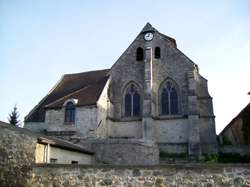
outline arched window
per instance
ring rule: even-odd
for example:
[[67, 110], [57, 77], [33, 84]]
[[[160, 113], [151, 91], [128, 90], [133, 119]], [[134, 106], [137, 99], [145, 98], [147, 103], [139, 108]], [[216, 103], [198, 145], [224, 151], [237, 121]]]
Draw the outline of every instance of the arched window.
[[156, 59], [160, 59], [161, 57], [161, 51], [160, 47], [155, 47], [154, 56]]
[[73, 102], [68, 102], [65, 107], [65, 122], [68, 123], [74, 123], [75, 121], [75, 106]]
[[172, 115], [177, 114], [179, 113], [178, 104], [178, 96], [176, 87], [172, 81], [168, 80], [163, 84], [163, 86], [161, 90], [161, 114], [164, 115]]
[[136, 56], [136, 60], [138, 61], [142, 61], [144, 57], [144, 53], [142, 48], [140, 46], [138, 49], [137, 47]]
[[130, 84], [132, 85], [129, 85], [127, 89], [126, 89], [124, 101], [125, 109], [125, 116], [128, 117], [133, 117], [140, 116], [140, 95], [138, 91], [138, 89], [134, 84]]

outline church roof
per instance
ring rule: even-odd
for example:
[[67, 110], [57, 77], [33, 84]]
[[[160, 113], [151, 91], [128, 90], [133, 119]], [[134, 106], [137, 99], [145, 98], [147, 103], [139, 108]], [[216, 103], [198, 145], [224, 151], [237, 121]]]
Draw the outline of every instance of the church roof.
[[30, 121], [35, 122], [43, 122], [45, 118], [45, 108], [58, 108], [62, 107], [64, 102], [68, 99], [78, 99], [77, 106], [91, 105], [95, 105], [108, 79], [108, 75], [109, 69], [104, 69], [106, 70], [101, 70], [71, 74], [67, 74], [63, 75], [61, 79], [55, 86], [35, 107], [25, 118], [26, 122]]
[[245, 113], [249, 113], [250, 111], [250, 101], [245, 108], [241, 110], [239, 114], [231, 120], [231, 121], [219, 134], [219, 135], [223, 135], [227, 130], [233, 126], [235, 121], [241, 118], [243, 118], [243, 117]]

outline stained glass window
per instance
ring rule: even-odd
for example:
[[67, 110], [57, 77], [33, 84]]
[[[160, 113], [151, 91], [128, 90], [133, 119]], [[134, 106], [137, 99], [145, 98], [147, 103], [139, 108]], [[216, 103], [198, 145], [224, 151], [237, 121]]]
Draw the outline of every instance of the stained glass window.
[[167, 81], [164, 85], [162, 89], [161, 98], [161, 111], [163, 115], [179, 114], [178, 113], [178, 95], [176, 89], [174, 85], [171, 81]]
[[140, 96], [137, 87], [133, 84], [132, 84], [127, 88], [125, 96], [125, 116], [129, 117], [138, 116], [140, 115]]

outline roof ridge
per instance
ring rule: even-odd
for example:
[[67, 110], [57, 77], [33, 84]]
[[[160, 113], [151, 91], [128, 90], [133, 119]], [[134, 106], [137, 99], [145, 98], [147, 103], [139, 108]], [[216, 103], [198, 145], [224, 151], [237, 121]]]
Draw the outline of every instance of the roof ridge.
[[76, 73], [64, 74], [64, 76], [76, 75], [88, 73], [92, 73], [97, 72], [106, 71], [110, 70], [110, 68], [108, 69], [94, 70], [87, 71], [83, 72]]

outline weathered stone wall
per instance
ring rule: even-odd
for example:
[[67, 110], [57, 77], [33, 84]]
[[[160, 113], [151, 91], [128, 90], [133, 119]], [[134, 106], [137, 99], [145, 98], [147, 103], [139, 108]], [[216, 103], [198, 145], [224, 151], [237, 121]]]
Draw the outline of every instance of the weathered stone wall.
[[200, 116], [199, 120], [199, 124], [200, 130], [199, 128], [200, 133], [201, 149], [202, 153], [207, 154], [213, 154], [218, 152], [217, 147], [218, 149], [217, 141], [214, 140], [216, 140], [215, 123], [214, 117], [202, 117]]
[[114, 121], [107, 119], [108, 125], [108, 136], [112, 138], [134, 138], [141, 139], [142, 137], [142, 124], [141, 120], [133, 121]]
[[[45, 122], [43, 123], [27, 122], [24, 127], [31, 130], [35, 132], [44, 132], [44, 130], [51, 132], [70, 131], [75, 132], [76, 136], [78, 136], [84, 139], [85, 138], [89, 138], [89, 136], [92, 136], [93, 131], [96, 129], [97, 125], [97, 107], [93, 105], [94, 106], [90, 106], [78, 107], [76, 109], [75, 124], [65, 124], [64, 122], [65, 112], [64, 108], [60, 109], [51, 109], [46, 111], [46, 115]], [[65, 134], [66, 139], [68, 139]]]
[[98, 163], [113, 164], [120, 164], [125, 165], [123, 164], [136, 165], [134, 164], [149, 165], [158, 164], [159, 162], [159, 152], [157, 144], [151, 141], [140, 140], [136, 139], [110, 139], [108, 140], [96, 140], [92, 142], [92, 149], [95, 153], [95, 158]]
[[26, 128], [33, 131], [34, 132], [41, 132], [45, 129], [48, 128], [48, 124], [47, 126], [45, 122], [25, 122], [24, 127], [25, 128]]
[[158, 120], [154, 120], [154, 124], [156, 132], [155, 133], [155, 138], [157, 142], [174, 143], [187, 143], [188, 141], [188, 127], [187, 118], [177, 119], [173, 119], [166, 119]]
[[0, 132], [0, 187], [14, 186], [18, 187], [21, 186], [25, 187], [28, 186], [29, 181], [31, 177], [30, 172], [32, 169], [31, 165], [35, 162], [35, 151], [37, 139], [30, 133], [20, 128], [14, 127], [10, 125], [5, 127], [1, 125]]
[[45, 123], [48, 124], [52, 125], [57, 124], [64, 124], [65, 110], [65, 108], [61, 108], [59, 109], [49, 109], [46, 111], [45, 118]]
[[245, 155], [249, 155], [250, 157], [250, 145], [222, 145], [219, 147], [219, 151], [220, 153], [231, 154], [238, 154], [243, 156]]
[[188, 152], [188, 143], [158, 143], [159, 151], [163, 153], [171, 153], [169, 154], [173, 153], [180, 154], [182, 153], [187, 154]]
[[76, 120], [75, 124], [77, 128], [80, 132], [81, 139], [82, 138], [87, 138], [92, 136], [92, 132], [96, 129], [98, 124], [97, 121], [97, 110], [96, 106], [85, 106], [83, 107], [78, 107], [76, 111]]
[[52, 186], [63, 187], [83, 187], [87, 186], [91, 187], [93, 186], [97, 187], [101, 186], [124, 187], [175, 187], [179, 186], [186, 187], [215, 187], [219, 186], [230, 187], [237, 187], [250, 186], [250, 165], [206, 165], [198, 164], [196, 165], [188, 164], [186, 165], [176, 165], [154, 166], [88, 166], [46, 165], [40, 165], [34, 166], [33, 173], [33, 178], [28, 180], [32, 180], [32, 187]]

